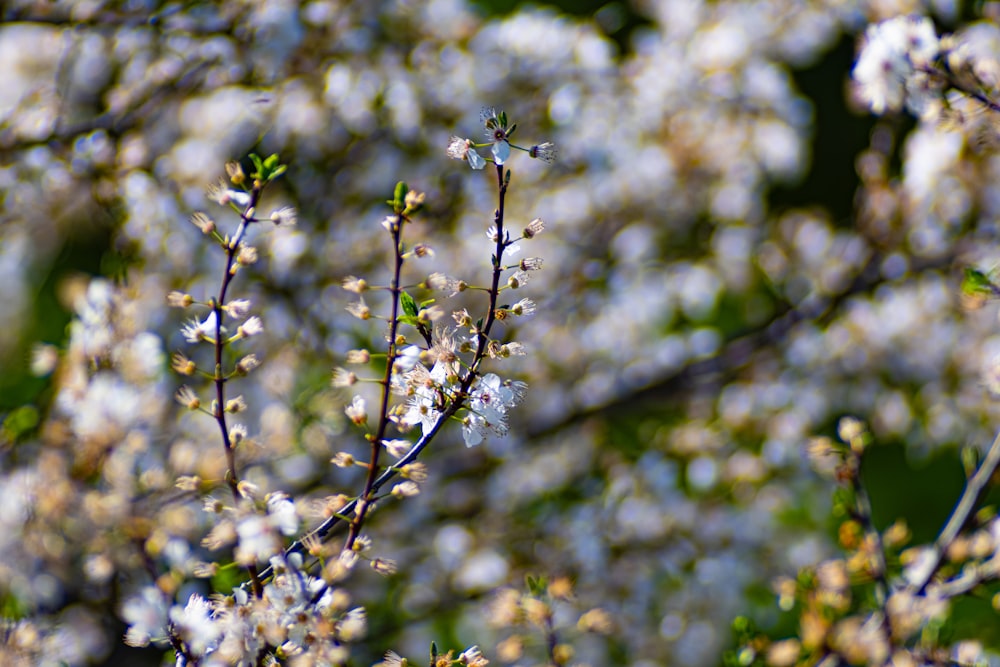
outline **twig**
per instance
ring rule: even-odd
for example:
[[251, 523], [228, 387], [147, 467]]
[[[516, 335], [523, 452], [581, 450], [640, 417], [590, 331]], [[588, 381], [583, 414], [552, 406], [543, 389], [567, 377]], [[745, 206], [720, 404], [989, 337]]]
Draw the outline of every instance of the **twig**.
[[[216, 401], [214, 416], [219, 426], [227, 460], [226, 480], [236, 504], [241, 500], [235, 450], [226, 420], [225, 384], [227, 380], [223, 371], [223, 352], [225, 345], [222, 336], [223, 307], [226, 302], [227, 292], [234, 276], [233, 264], [248, 226], [254, 221], [253, 216], [262, 192], [262, 185], [255, 184], [250, 193], [250, 200], [243, 209], [238, 229], [226, 245], [226, 260], [221, 284], [217, 299], [212, 304], [212, 310], [216, 317], [215, 330], [214, 382], [216, 391]], [[246, 567], [249, 574], [254, 594], [259, 597], [263, 590], [255, 563], [249, 563]]]
[[[850, 478], [855, 493], [856, 517], [863, 529], [866, 537], [866, 542], [870, 541], [870, 546], [873, 551], [875, 572], [873, 573], [876, 602], [879, 607], [884, 610], [888, 598], [889, 588], [887, 577], [887, 569], [883, 543], [879, 531], [875, 528], [872, 518], [871, 502], [861, 477], [860, 456], [858, 454], [858, 471]], [[893, 635], [891, 619], [889, 613], [884, 613], [882, 623], [886, 636], [890, 641]]]
[[[382, 487], [396, 476], [400, 468], [416, 460], [448, 421], [464, 406], [473, 383], [478, 375], [478, 368], [485, 357], [489, 342], [489, 335], [496, 320], [496, 309], [503, 268], [502, 260], [503, 252], [510, 243], [504, 228], [505, 197], [508, 185], [504, 178], [503, 167], [497, 164], [498, 194], [498, 206], [495, 213], [495, 223], [497, 230], [496, 246], [492, 261], [493, 272], [491, 281], [489, 311], [478, 333], [478, 343], [475, 355], [451, 402], [443, 409], [431, 428], [423, 433], [410, 450], [393, 465], [374, 478], [378, 466], [370, 465], [364, 493], [338, 510], [338, 513], [328, 518], [319, 526], [300, 539], [295, 541], [286, 548], [284, 554], [286, 558], [290, 555], [307, 551], [306, 543], [313, 540], [324, 541], [344, 518], [358, 512], [363, 516], [369, 508], [357, 509], [363, 498], [367, 503]], [[356, 537], [353, 527], [361, 525], [356, 518], [351, 523], [352, 533], [347, 542], [348, 549]], [[272, 567], [267, 567], [259, 573], [260, 580], [265, 580], [272, 575]], [[379, 447], [384, 430], [380, 428], [379, 436], [372, 443], [373, 449]], [[399, 294], [394, 292], [393, 320], [395, 321]], [[382, 411], [384, 417], [388, 409], [384, 403]], [[391, 358], [386, 372], [391, 374]], [[383, 388], [389, 388], [388, 379]], [[397, 272], [395, 285], [399, 285]], [[398, 258], [398, 242], [397, 238], [397, 262]]]
[[344, 550], [352, 549], [359, 535], [364, 521], [373, 499], [373, 495], [377, 490], [374, 486], [377, 478], [378, 464], [383, 440], [390, 422], [389, 413], [391, 396], [392, 376], [397, 355], [397, 335], [399, 324], [399, 311], [401, 295], [401, 274], [404, 261], [402, 253], [402, 230], [406, 217], [398, 212], [391, 230], [393, 242], [394, 258], [394, 272], [389, 288], [392, 302], [389, 328], [388, 347], [385, 372], [381, 382], [381, 397], [379, 423], [375, 435], [370, 437], [371, 452], [364, 490], [355, 506], [355, 517], [351, 522]]
[[998, 433], [981, 465], [967, 483], [963, 494], [931, 549], [929, 560], [913, 580], [908, 583], [907, 588], [911, 593], [920, 594], [924, 592], [929, 582], [940, 567], [946, 551], [956, 538], [987, 491], [992, 477], [1000, 462], [1000, 433]]

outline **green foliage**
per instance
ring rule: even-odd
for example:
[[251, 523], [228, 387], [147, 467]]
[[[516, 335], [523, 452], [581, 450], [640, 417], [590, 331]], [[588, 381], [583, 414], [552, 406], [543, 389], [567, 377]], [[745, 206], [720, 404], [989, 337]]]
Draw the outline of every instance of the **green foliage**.
[[255, 169], [251, 174], [252, 178], [263, 183], [267, 183], [275, 179], [287, 171], [287, 165], [281, 164], [277, 154], [272, 154], [263, 159], [254, 153], [250, 153], [249, 158], [253, 162]]
[[39, 424], [40, 416], [36, 407], [31, 405], [24, 405], [13, 410], [4, 417], [2, 427], [2, 432], [0, 432], [0, 441], [15, 442], [31, 433]]
[[395, 186], [393, 198], [387, 202], [392, 208], [394, 212], [398, 215], [402, 214], [406, 210], [405, 200], [406, 194], [410, 191], [406, 183], [400, 180]]
[[402, 316], [399, 320], [415, 325], [419, 311], [416, 301], [405, 291], [400, 291], [400, 301], [406, 320]]

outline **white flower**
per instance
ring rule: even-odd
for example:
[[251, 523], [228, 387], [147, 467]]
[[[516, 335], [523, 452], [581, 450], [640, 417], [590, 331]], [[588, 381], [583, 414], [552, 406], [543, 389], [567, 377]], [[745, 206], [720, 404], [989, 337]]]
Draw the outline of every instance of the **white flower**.
[[229, 302], [224, 308], [229, 316], [235, 319], [242, 319], [248, 315], [251, 305], [251, 301], [247, 299], [238, 299]]
[[475, 170], [480, 170], [484, 168], [486, 163], [485, 159], [475, 150], [474, 144], [471, 140], [453, 136], [450, 139], [446, 154], [453, 159], [467, 160], [471, 168]]
[[498, 112], [493, 106], [482, 109], [481, 118], [486, 128], [487, 137], [492, 144], [491, 150], [496, 165], [503, 165], [509, 157], [511, 148], [508, 140], [506, 120], [506, 116], [502, 112]]
[[403, 439], [394, 439], [390, 440], [383, 440], [382, 443], [391, 456], [398, 459], [406, 455], [412, 447], [412, 443], [410, 441]]
[[267, 501], [268, 514], [274, 526], [282, 533], [287, 536], [293, 535], [297, 532], [299, 525], [299, 520], [297, 516], [294, 504], [288, 496], [282, 493], [273, 493], [268, 496]]
[[162, 592], [154, 586], [146, 586], [139, 595], [131, 597], [124, 602], [122, 609], [122, 619], [130, 625], [125, 636], [125, 641], [128, 645], [137, 647], [146, 646], [155, 637], [163, 637], [165, 633], [164, 629], [167, 622], [167, 602]]
[[532, 238], [543, 231], [545, 227], [545, 223], [539, 218], [534, 218], [523, 231], [522, 236], [527, 239]]
[[508, 433], [507, 412], [522, 400], [527, 384], [517, 381], [504, 381], [495, 374], [491, 373], [484, 376], [476, 383], [471, 391], [468, 405], [470, 412], [463, 420], [463, 437], [468, 448], [480, 444], [491, 432], [502, 437]]
[[464, 665], [469, 665], [473, 667], [483, 667], [490, 662], [483, 656], [482, 652], [476, 644], [461, 653], [458, 657], [458, 662]]
[[232, 203], [238, 206], [247, 206], [252, 199], [248, 193], [232, 189], [225, 187], [225, 183], [221, 182], [220, 184], [209, 188], [208, 194], [209, 198], [218, 203], [224, 205]]
[[535, 312], [536, 308], [534, 301], [529, 298], [523, 298], [511, 306], [510, 310], [515, 315], [520, 316], [529, 315]]
[[229, 433], [230, 439], [234, 446], [237, 445], [246, 439], [248, 432], [246, 425], [238, 423], [231, 425]]
[[395, 485], [391, 491], [391, 495], [400, 499], [407, 497], [411, 497], [419, 494], [420, 490], [418, 485], [414, 482], [408, 480]]
[[190, 652], [197, 656], [203, 656], [218, 640], [222, 634], [222, 629], [219, 623], [212, 616], [212, 610], [208, 601], [198, 594], [191, 594], [187, 604], [183, 609], [175, 605], [170, 611], [170, 618], [176, 631], [185, 642]]
[[407, 381], [413, 392], [408, 403], [408, 409], [401, 419], [401, 423], [412, 426], [420, 423], [423, 433], [430, 431], [436, 424], [441, 414], [438, 408], [440, 394], [452, 384], [448, 381], [449, 365], [438, 360], [429, 373], [423, 365], [417, 365], [406, 375]]
[[367, 622], [366, 613], [363, 608], [359, 607], [352, 610], [342, 619], [338, 628], [338, 637], [343, 641], [353, 641], [362, 638], [365, 634], [367, 630]]
[[937, 56], [940, 49], [931, 19], [925, 17], [897, 17], [867, 28], [865, 43], [851, 76], [859, 83], [859, 92], [863, 101], [877, 114], [901, 110], [908, 85], [918, 69], [929, 66]]
[[471, 414], [466, 416], [463, 422], [463, 438], [467, 447], [472, 447], [477, 445], [485, 440], [489, 432], [489, 424], [482, 418], [475, 414]]
[[529, 151], [530, 157], [539, 159], [550, 164], [555, 162], [557, 155], [557, 151], [555, 145], [550, 142], [546, 142], [533, 146]]
[[373, 667], [406, 667], [410, 662], [392, 650], [388, 650], [385, 654], [382, 662]]
[[355, 396], [353, 399], [351, 404], [345, 408], [345, 413], [352, 422], [357, 425], [364, 425], [367, 420], [366, 406], [365, 401], [361, 396]]
[[422, 350], [418, 345], [410, 345], [399, 352], [394, 362], [394, 369], [398, 372], [407, 372], [413, 369], [419, 361]]
[[263, 324], [259, 317], [253, 316], [246, 320], [239, 328], [239, 330], [243, 337], [250, 337], [258, 334], [263, 331]]
[[239, 521], [236, 527], [238, 538], [238, 544], [235, 555], [238, 562], [243, 565], [247, 565], [265, 561], [281, 551], [282, 544], [269, 517], [261, 516], [256, 514], [245, 517]]
[[270, 215], [270, 220], [277, 225], [286, 225], [288, 226], [295, 225], [297, 221], [297, 212], [295, 208], [289, 206], [285, 206], [273, 211]]
[[214, 341], [214, 337], [216, 333], [216, 326], [217, 320], [215, 311], [213, 310], [209, 314], [204, 321], [201, 322], [196, 318], [182, 328], [181, 331], [187, 341], [191, 343], [196, 343], [203, 340]]

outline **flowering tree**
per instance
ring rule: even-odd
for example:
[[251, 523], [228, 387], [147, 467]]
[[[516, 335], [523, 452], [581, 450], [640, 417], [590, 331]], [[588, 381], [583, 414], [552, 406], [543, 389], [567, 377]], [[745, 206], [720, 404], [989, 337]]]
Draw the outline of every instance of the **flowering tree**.
[[[996, 30], [987, 6], [959, 11], [942, 3], [637, 1], [574, 17], [535, 7], [487, 18], [462, 2], [51, 3], [19, 0], [0, 7], [0, 83], [1, 307], [0, 586], [3, 664], [424, 664], [594, 664], [808, 663], [975, 662], [997, 648], [993, 609], [961, 606], [993, 591], [996, 523], [983, 505], [995, 463], [996, 379]], [[915, 493], [889, 477], [928, 460], [936, 474]]]

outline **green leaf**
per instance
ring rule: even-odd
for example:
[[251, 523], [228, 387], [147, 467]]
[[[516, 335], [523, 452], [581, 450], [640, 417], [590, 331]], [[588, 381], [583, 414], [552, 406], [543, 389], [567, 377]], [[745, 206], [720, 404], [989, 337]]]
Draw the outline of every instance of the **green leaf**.
[[27, 405], [15, 409], [10, 412], [3, 421], [2, 428], [3, 435], [10, 440], [15, 441], [35, 428], [39, 422], [39, 414], [37, 408], [31, 405]]
[[419, 305], [420, 309], [424, 309], [434, 304], [436, 300], [436, 299], [431, 298], [423, 301], [421, 301]]
[[402, 213], [405, 208], [405, 198], [408, 191], [407, 183], [401, 181], [396, 184], [392, 204], [393, 208], [396, 213]]
[[980, 456], [978, 449], [971, 446], [967, 446], [962, 448], [960, 456], [965, 474], [967, 478], [971, 478], [979, 468]]
[[530, 594], [536, 597], [541, 597], [546, 594], [547, 584], [547, 579], [543, 576], [534, 576], [530, 574], [526, 574], [525, 579], [525, 583], [529, 593]]
[[254, 153], [252, 153], [248, 156], [255, 166], [255, 173], [251, 176], [259, 176], [263, 169], [263, 163], [260, 157]]
[[400, 291], [400, 303], [405, 314], [412, 317], [418, 317], [419, 309], [414, 299], [409, 294], [404, 291]]
[[406, 315], [402, 315], [397, 318], [397, 321], [403, 324], [407, 324], [415, 327], [419, 325], [419, 320], [417, 316]]
[[842, 517], [849, 514], [854, 504], [854, 494], [848, 489], [844, 487], [838, 487], [833, 491], [832, 508], [832, 513], [834, 517]]
[[966, 268], [962, 285], [962, 292], [968, 295], [983, 295], [992, 296], [997, 293], [997, 288], [992, 282], [987, 274], [979, 270], [972, 268]]

